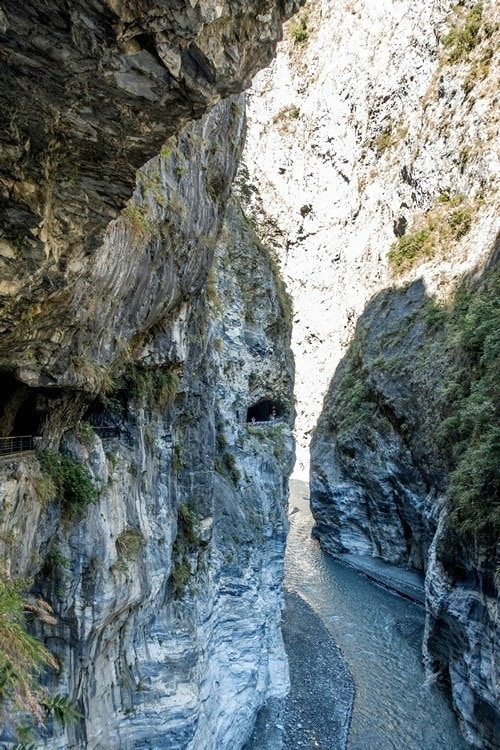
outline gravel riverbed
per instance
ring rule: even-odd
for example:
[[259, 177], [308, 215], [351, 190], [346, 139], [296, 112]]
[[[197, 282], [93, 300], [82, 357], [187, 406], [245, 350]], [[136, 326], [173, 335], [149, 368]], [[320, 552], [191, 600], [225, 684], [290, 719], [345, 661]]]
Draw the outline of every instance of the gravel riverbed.
[[244, 750], [298, 750], [313, 748], [321, 750], [344, 750], [346, 746], [354, 696], [353, 681], [347, 666], [339, 650], [320, 619], [306, 602], [295, 592], [287, 591], [285, 597], [286, 604], [283, 616], [283, 633], [290, 669], [291, 692], [285, 701], [271, 701], [259, 714], [254, 732]]

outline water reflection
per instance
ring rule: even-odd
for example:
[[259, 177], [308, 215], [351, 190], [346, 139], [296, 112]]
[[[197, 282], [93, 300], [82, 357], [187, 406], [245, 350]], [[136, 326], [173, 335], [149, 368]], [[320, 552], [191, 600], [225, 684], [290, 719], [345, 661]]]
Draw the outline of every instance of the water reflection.
[[356, 685], [356, 695], [348, 749], [356, 750], [466, 750], [467, 746], [459, 731], [457, 723], [446, 695], [436, 687], [427, 684], [421, 664], [421, 643], [424, 621], [424, 612], [421, 606], [395, 595], [370, 582], [363, 576], [323, 554], [317, 542], [310, 537], [312, 518], [308, 506], [307, 483], [292, 480], [290, 506], [300, 509], [290, 517], [291, 525], [287, 546], [286, 585], [300, 593], [320, 616], [338, 644], [349, 666]]

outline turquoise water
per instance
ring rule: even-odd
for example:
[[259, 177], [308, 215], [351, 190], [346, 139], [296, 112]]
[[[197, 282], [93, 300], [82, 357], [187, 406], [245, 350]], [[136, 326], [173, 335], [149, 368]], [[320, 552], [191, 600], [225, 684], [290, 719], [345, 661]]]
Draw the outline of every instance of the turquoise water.
[[468, 746], [460, 732], [448, 698], [437, 686], [428, 684], [421, 663], [421, 649], [424, 621], [424, 608], [372, 583], [362, 575], [325, 555], [310, 534], [313, 521], [309, 509], [307, 483], [291, 481], [290, 509], [299, 508], [290, 517], [291, 526], [287, 546], [286, 569], [286, 586], [300, 594], [319, 615], [341, 650], [354, 679], [356, 692], [348, 750], [466, 750]]

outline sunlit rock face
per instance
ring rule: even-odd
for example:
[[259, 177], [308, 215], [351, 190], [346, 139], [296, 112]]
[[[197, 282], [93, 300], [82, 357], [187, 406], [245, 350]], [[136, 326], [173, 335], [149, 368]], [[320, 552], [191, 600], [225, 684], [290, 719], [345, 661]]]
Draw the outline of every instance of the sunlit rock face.
[[[324, 0], [308, 3], [286, 26], [284, 39], [272, 64], [257, 76], [249, 93], [247, 141], [243, 158], [248, 170], [243, 179], [262, 233], [280, 255], [283, 273], [292, 294], [295, 308], [293, 346], [297, 364], [297, 452], [301, 474], [308, 475], [310, 437], [320, 413], [329, 382], [352, 337], [356, 321], [373, 293], [391, 284], [386, 255], [393, 241], [436, 201], [438, 195], [449, 190], [475, 197], [483, 191], [486, 198], [481, 219], [488, 237], [486, 243], [461, 243], [442, 264], [429, 264], [426, 270], [427, 283], [439, 288], [453, 273], [467, 270], [475, 253], [478, 261], [495, 224], [493, 181], [498, 168], [496, 141], [497, 111], [494, 60], [479, 71], [477, 64], [483, 55], [489, 55], [496, 42], [483, 34], [469, 61], [446, 64], [448, 52], [440, 40], [465, 16], [468, 7], [455, 12], [453, 0], [401, 0]], [[482, 3], [484, 24], [495, 23], [495, 2]], [[307, 17], [305, 41], [296, 41], [301, 17]], [[466, 82], [474, 87], [467, 96], [461, 85]]]
[[[494, 747], [498, 730], [498, 664], [491, 647], [498, 639], [497, 553], [485, 553], [451, 534], [443, 516], [448, 476], [425, 443], [441, 419], [434, 407], [449, 344], [428, 332], [432, 305], [448, 307], [462, 278], [479, 284], [485, 269], [498, 263], [498, 111], [496, 79], [499, 64], [492, 55], [498, 40], [495, 3], [409, 2], [310, 2], [288, 26], [275, 62], [257, 77], [249, 100], [248, 135], [240, 178], [262, 234], [275, 245], [294, 299], [294, 349], [297, 365], [299, 474], [309, 467], [308, 446], [314, 430], [311, 458], [311, 497], [318, 538], [327, 551], [372, 556], [427, 573], [428, 624], [424, 645], [428, 667], [449, 683], [465, 734], [478, 747]], [[417, 366], [424, 345], [434, 339], [436, 352], [426, 371]], [[450, 564], [456, 551], [459, 572]]]

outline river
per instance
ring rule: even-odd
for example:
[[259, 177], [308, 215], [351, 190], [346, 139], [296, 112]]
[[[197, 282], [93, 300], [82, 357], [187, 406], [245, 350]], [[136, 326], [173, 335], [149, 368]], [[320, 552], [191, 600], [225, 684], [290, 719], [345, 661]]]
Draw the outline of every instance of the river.
[[[292, 480], [290, 501], [291, 515], [286, 560], [286, 588], [301, 596], [320, 618], [340, 649], [354, 680], [355, 696], [347, 750], [464, 750], [468, 747], [461, 735], [447, 695], [436, 686], [427, 683], [421, 662], [421, 649], [424, 621], [424, 610], [422, 606], [389, 591], [370, 581], [363, 575], [324, 554], [316, 540], [311, 539], [312, 517], [309, 510], [307, 483]], [[331, 745], [321, 745], [326, 750], [337, 745], [332, 739]], [[285, 750], [296, 749], [285, 745]]]

